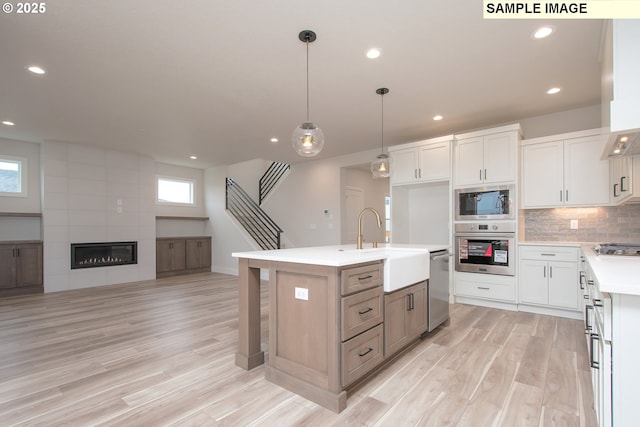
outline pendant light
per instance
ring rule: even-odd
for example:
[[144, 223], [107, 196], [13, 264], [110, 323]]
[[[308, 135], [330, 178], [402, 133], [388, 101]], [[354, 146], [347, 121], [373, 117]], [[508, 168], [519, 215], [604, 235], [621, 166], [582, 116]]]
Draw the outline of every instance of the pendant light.
[[392, 159], [386, 154], [384, 154], [384, 101], [383, 99], [385, 94], [389, 92], [389, 88], [380, 88], [375, 91], [381, 96], [381, 112], [382, 110], [381, 119], [381, 142], [382, 146], [381, 150], [381, 154], [377, 156], [376, 160], [371, 162], [371, 171], [373, 175], [373, 178], [386, 178], [390, 176]]
[[306, 121], [294, 129], [292, 136], [292, 145], [298, 154], [305, 157], [311, 157], [317, 155], [322, 149], [324, 145], [324, 136], [322, 130], [309, 120], [309, 43], [316, 41], [316, 33], [310, 30], [304, 30], [299, 33], [299, 39], [306, 44], [307, 53], [306, 68], [307, 66], [306, 77], [306, 82], [307, 112]]

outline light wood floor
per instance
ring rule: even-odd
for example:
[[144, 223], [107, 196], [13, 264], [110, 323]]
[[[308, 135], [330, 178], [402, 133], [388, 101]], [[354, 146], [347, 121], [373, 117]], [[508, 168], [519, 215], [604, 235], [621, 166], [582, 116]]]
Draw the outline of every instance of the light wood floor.
[[[457, 304], [451, 307], [451, 326], [437, 330], [349, 396], [347, 409], [338, 415], [264, 380], [264, 366], [247, 372], [233, 365], [237, 342], [237, 279], [229, 275], [208, 274], [24, 297], [7, 298], [0, 301], [0, 425], [82, 426], [86, 425], [141, 426], [171, 425], [288, 426], [366, 425], [373, 426], [595, 426], [585, 340], [580, 321]], [[267, 349], [267, 293], [263, 294], [263, 349]]]

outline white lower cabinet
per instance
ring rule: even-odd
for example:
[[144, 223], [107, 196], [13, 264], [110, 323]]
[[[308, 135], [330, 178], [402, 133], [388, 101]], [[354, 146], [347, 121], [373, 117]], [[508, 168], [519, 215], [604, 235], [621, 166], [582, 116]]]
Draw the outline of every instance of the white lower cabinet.
[[528, 304], [579, 311], [579, 289], [578, 260], [579, 248], [575, 247], [551, 246], [519, 246], [519, 264], [518, 273], [519, 295], [519, 304]]
[[514, 276], [510, 276], [487, 274], [455, 272], [455, 293], [456, 297], [470, 298], [477, 299], [508, 303], [516, 303], [516, 288]]

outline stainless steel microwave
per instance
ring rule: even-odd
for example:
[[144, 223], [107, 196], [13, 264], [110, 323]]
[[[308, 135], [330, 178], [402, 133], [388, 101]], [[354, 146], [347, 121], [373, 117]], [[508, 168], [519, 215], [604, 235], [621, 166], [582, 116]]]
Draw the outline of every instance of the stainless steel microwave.
[[455, 189], [455, 217], [456, 221], [474, 220], [515, 220], [515, 185], [502, 185], [500, 186], [483, 187], [459, 189]]

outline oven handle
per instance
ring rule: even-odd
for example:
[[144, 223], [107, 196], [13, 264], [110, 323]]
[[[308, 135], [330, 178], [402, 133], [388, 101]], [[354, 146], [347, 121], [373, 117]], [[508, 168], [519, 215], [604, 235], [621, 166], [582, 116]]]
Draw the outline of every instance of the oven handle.
[[493, 239], [497, 239], [502, 238], [511, 240], [515, 239], [515, 233], [508, 232], [504, 233], [500, 233], [498, 232], [494, 233], [488, 232], [459, 232], [455, 234], [456, 238], [474, 238]]

